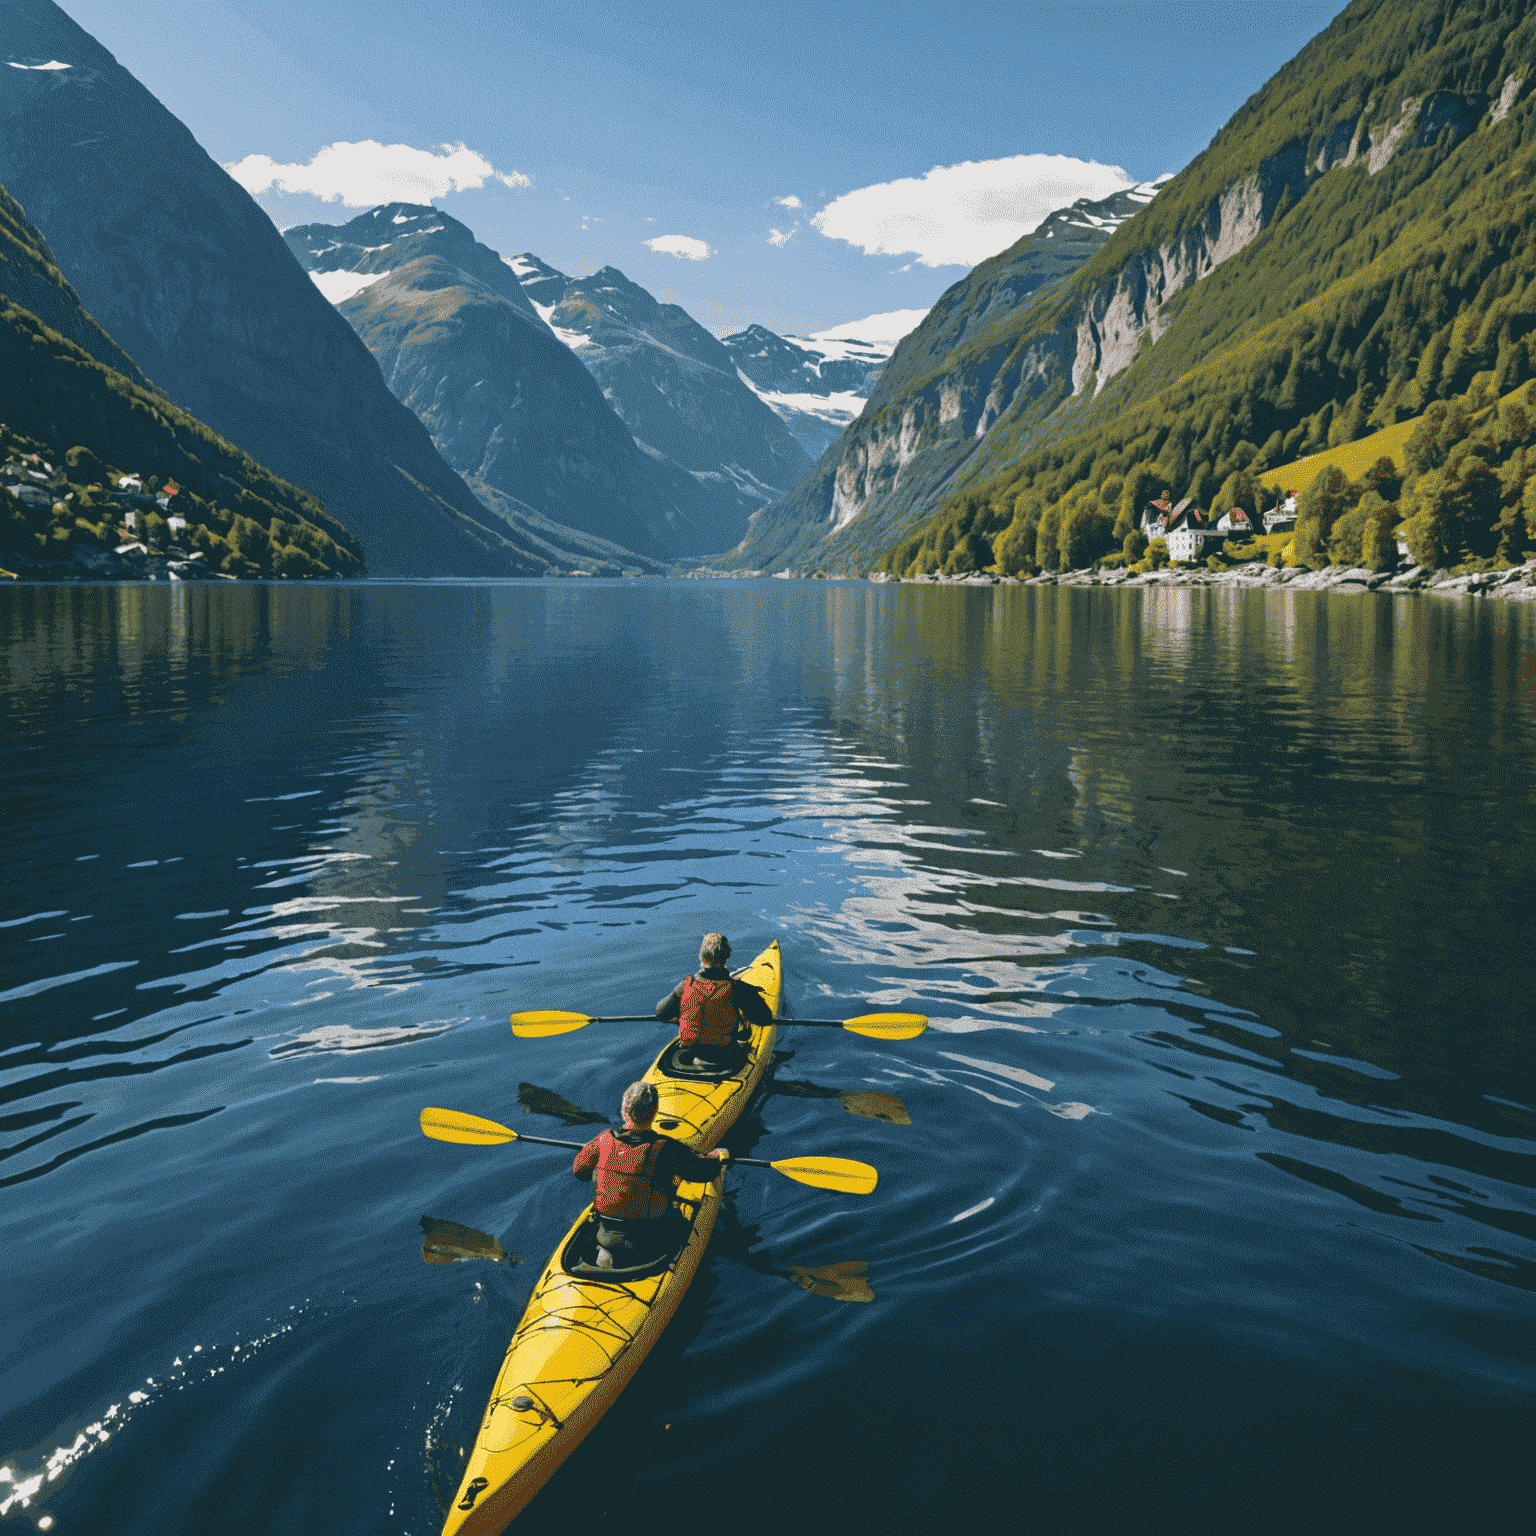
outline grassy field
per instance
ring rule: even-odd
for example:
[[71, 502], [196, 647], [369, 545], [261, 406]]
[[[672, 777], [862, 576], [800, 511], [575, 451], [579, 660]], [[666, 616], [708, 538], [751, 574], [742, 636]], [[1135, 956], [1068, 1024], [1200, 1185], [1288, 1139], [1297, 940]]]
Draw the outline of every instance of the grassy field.
[[1404, 460], [1403, 449], [1418, 423], [1418, 417], [1395, 424], [1361, 439], [1326, 450], [1266, 473], [1283, 482], [1285, 489], [1299, 495], [1305, 492], [1326, 467], [1337, 466], [1353, 481], [1381, 456], [1391, 457], [1401, 470]]
[[[1289, 492], [1293, 490], [1299, 495], [1305, 492], [1325, 468], [1335, 464], [1353, 481], [1381, 456], [1391, 457], [1401, 471], [1404, 464], [1404, 448], [1421, 418], [1412, 418], [1350, 443], [1340, 445], [1265, 473], [1266, 483], [1278, 478]], [[1499, 405], [1518, 401], [1530, 409], [1532, 388], [1536, 381], [1530, 381], [1493, 403]]]

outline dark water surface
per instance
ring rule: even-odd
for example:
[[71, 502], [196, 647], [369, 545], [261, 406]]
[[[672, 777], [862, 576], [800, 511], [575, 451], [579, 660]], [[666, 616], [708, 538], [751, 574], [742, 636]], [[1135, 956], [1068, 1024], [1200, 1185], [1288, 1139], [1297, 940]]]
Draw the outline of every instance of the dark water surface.
[[[793, 582], [10, 588], [0, 591], [0, 777], [7, 845], [0, 895], [0, 1512], [61, 1533], [434, 1533], [531, 1282], [585, 1196], [559, 1151], [426, 1142], [416, 1112], [434, 1103], [581, 1140], [517, 1101], [522, 1083], [607, 1115], [666, 1035], [642, 1024], [515, 1042], [505, 1019], [514, 1007], [643, 1012], [687, 970], [705, 928], [729, 932], [740, 961], [781, 940], [789, 1010], [810, 1017], [910, 1006], [935, 1024], [907, 1045], [786, 1028], [776, 1081], [729, 1137], [739, 1154], [842, 1154], [879, 1167], [879, 1191], [862, 1201], [739, 1169], [703, 1268], [666, 1335], [613, 1411], [514, 1527], [528, 1533], [693, 1527], [704, 1510], [740, 1531], [1353, 1531], [1504, 1528], [1527, 1499], [1536, 1375], [1536, 1007], [1536, 614], [1510, 606], [1290, 593], [917, 589]], [[524, 1263], [422, 1264], [423, 1215], [483, 1228]], [[864, 1263], [867, 1304], [802, 1290], [790, 1270]], [[912, 1124], [854, 1113], [861, 1089], [898, 1098]]]

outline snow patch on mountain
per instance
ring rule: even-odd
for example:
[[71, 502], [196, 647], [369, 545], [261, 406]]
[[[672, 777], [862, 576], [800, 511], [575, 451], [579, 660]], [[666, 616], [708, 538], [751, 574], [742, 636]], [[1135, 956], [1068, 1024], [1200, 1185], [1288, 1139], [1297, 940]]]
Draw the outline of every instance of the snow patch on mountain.
[[897, 343], [919, 323], [928, 311], [913, 309], [878, 314], [823, 330], [809, 337], [784, 337], [757, 324], [724, 340], [743, 382], [784, 421], [804, 449], [816, 459], [859, 414]]
[[[860, 415], [868, 397], [855, 391], [842, 391], [827, 395], [777, 392], [755, 389], [758, 396], [781, 416], [810, 451], [812, 440], [825, 444], [835, 439], [849, 423]], [[826, 431], [811, 427], [812, 422], [824, 424]], [[804, 434], [798, 429], [801, 424], [806, 428]]]
[[326, 299], [334, 305], [339, 305], [379, 280], [388, 276], [388, 272], [358, 273], [340, 270], [325, 272], [311, 270], [308, 275]]
[[1124, 195], [1139, 203], [1144, 204], [1151, 202], [1160, 188], [1173, 178], [1173, 173], [1166, 173], [1150, 181], [1138, 184], [1126, 190]]
[[[534, 301], [530, 300], [535, 311], [561, 342], [575, 351], [592, 344], [592, 338], [585, 333], [566, 329], [556, 324], [552, 318], [556, 309], [556, 305], [542, 305]], [[516, 262], [503, 258], [514, 271], [519, 271]]]

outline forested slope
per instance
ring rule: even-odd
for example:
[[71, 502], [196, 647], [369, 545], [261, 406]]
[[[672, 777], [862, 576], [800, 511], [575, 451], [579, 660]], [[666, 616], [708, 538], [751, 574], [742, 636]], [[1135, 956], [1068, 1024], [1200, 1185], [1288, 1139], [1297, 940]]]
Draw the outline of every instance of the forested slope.
[[1135, 339], [1135, 356], [1105, 381], [1108, 326], [1078, 360], [1099, 363], [1016, 397], [964, 466], [971, 488], [949, 494], [928, 526], [894, 546], [882, 564], [894, 571], [995, 565], [1009, 571], [1083, 563], [1113, 551], [1150, 495], [1163, 488], [1211, 505], [1254, 496], [1257, 481], [1294, 459], [1424, 412], [1436, 401], [1505, 393], [1531, 374], [1530, 332], [1536, 328], [1535, 111], [1524, 87], [1536, 81], [1536, 28], [1525, 6], [1503, 0], [1450, 6], [1437, 0], [1360, 0], [1247, 105], [1208, 150], [1061, 291], [999, 324], [1018, 330], [1017, 357], [1033, 359], [1073, 316], [1091, 315], [1113, 272], [1118, 291], [1154, 241], [1167, 251], [1193, 208], [1244, 165], [1257, 163], [1254, 208], [1274, 203], [1242, 248], [1159, 304]]

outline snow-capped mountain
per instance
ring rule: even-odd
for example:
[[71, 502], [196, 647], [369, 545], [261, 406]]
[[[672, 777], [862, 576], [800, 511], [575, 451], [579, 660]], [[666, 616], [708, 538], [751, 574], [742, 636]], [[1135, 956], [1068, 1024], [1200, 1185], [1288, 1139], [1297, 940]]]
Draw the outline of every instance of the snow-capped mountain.
[[685, 470], [716, 500], [719, 518], [735, 517], [739, 540], [752, 513], [792, 488], [810, 465], [811, 456], [738, 371], [730, 351], [679, 306], [661, 303], [615, 268], [607, 267], [585, 279], [571, 279], [528, 252], [507, 260], [537, 312], [592, 372], [606, 397], [645, 450]]
[[330, 296], [376, 357], [391, 388], [424, 421], [440, 451], [491, 508], [531, 540], [548, 540], [561, 525], [644, 558], [630, 564], [717, 550], [743, 527], [747, 513], [731, 495], [722, 510], [718, 492], [664, 457], [644, 450], [614, 410], [595, 377], [535, 309], [515, 268], [456, 219], [429, 205], [388, 204], [339, 225], [313, 224], [289, 229], [284, 238], [321, 292]]
[[779, 416], [809, 453], [817, 458], [860, 413], [898, 340], [920, 322], [927, 311], [909, 310], [876, 316], [813, 334], [810, 338], [782, 337], [757, 324], [723, 339], [744, 382]]

